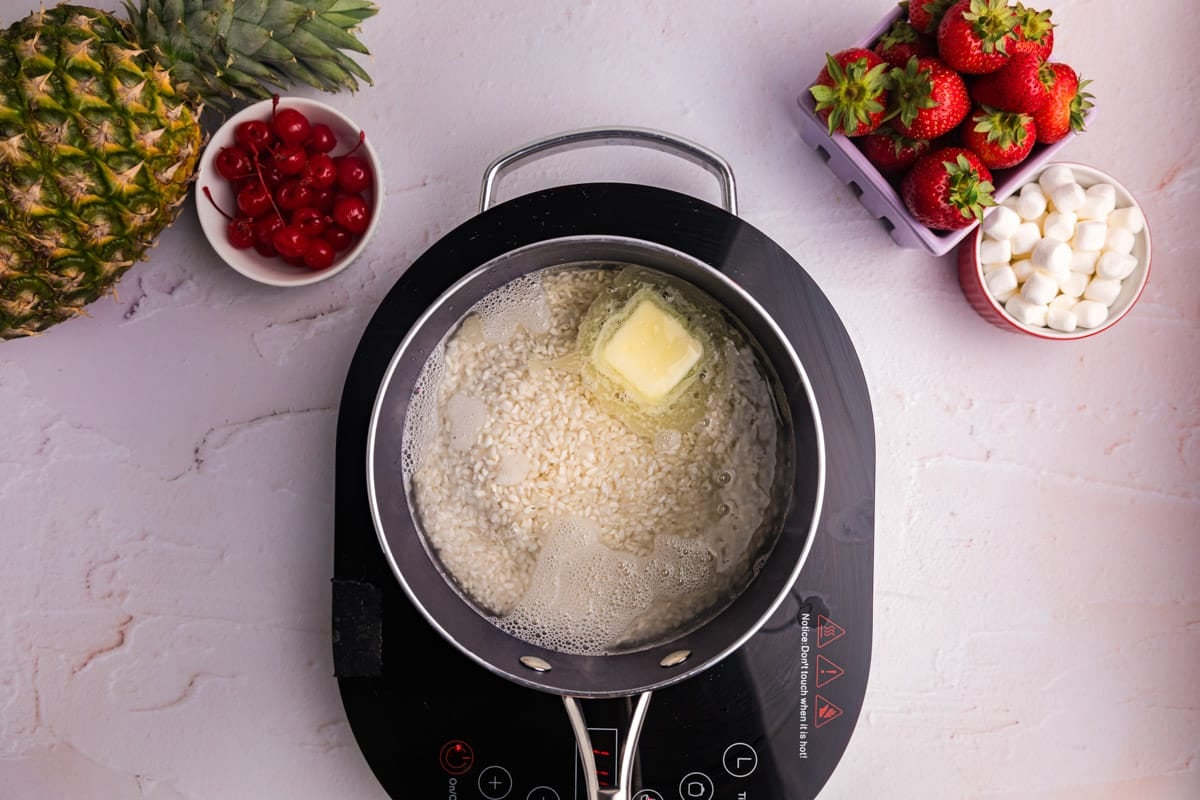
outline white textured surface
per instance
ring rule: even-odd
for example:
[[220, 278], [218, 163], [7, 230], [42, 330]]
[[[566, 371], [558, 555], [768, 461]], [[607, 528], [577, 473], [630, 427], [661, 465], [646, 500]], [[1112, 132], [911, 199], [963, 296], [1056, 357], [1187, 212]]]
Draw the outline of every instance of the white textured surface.
[[[349, 734], [332, 674], [329, 637], [334, 426], [345, 371], [364, 325], [398, 274], [436, 239], [475, 212], [482, 169], [497, 154], [547, 132], [616, 123], [664, 128], [722, 152], [738, 172], [742, 213], [802, 262], [837, 306], [858, 346], [871, 385], [879, 439], [875, 648], [867, 704], [847, 754], [822, 798], [1192, 799], [1200, 796], [1200, 242], [1192, 212], [1200, 203], [1200, 83], [1189, 44], [1200, 31], [1176, 3], [1141, 4], [1132, 26], [1128, 4], [1107, 0], [1060, 2], [1057, 55], [1093, 79], [1100, 112], [1092, 129], [1063, 155], [1111, 171], [1141, 199], [1153, 230], [1156, 262], [1142, 303], [1110, 333], [1078, 343], [1039, 342], [1004, 333], [979, 320], [958, 291], [952, 260], [899, 249], [796, 135], [794, 99], [819, 68], [822, 53], [850, 42], [888, 11], [885, 2], [716, 2], [387, 0], [365, 30], [376, 86], [332, 100], [372, 134], [386, 168], [389, 221], [354, 268], [315, 287], [285, 290], [253, 284], [220, 264], [202, 239], [191, 205], [153, 253], [121, 282], [118, 297], [37, 339], [0, 344], [0, 799], [384, 798]], [[553, 182], [610, 178], [660, 184], [715, 198], [709, 177], [658, 154], [599, 148], [550, 159], [505, 181], [504, 197]], [[0, 18], [11, 23], [36, 3], [0, 0]], [[1181, 103], [1157, 124], [1165, 102]]]

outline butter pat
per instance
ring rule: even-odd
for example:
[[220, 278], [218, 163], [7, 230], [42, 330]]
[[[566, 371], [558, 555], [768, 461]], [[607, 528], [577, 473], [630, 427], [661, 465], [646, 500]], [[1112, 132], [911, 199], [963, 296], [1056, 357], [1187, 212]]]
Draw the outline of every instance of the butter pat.
[[604, 345], [599, 355], [609, 368], [635, 393], [649, 403], [660, 401], [674, 389], [703, 356], [703, 346], [686, 328], [677, 317], [649, 299], [642, 299]]

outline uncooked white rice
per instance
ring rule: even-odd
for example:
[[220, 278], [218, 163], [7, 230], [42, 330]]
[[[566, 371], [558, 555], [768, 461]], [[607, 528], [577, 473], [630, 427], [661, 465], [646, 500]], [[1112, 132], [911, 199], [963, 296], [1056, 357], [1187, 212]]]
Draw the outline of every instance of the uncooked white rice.
[[774, 485], [778, 421], [770, 390], [748, 345], [730, 342], [728, 390], [714, 393], [706, 418], [692, 430], [642, 438], [587, 400], [578, 375], [543, 365], [573, 349], [579, 320], [595, 298], [615, 281], [614, 269], [568, 268], [541, 272], [541, 321], [525, 299], [513, 313], [523, 324], [505, 324], [504, 303], [491, 303], [484, 319], [470, 315], [445, 344], [437, 369], [436, 421], [421, 423], [430, 434], [413, 451], [409, 484], [425, 535], [461, 588], [503, 628], [530, 641], [565, 652], [611, 652], [687, 626], [700, 613], [729, 599], [748, 582]]

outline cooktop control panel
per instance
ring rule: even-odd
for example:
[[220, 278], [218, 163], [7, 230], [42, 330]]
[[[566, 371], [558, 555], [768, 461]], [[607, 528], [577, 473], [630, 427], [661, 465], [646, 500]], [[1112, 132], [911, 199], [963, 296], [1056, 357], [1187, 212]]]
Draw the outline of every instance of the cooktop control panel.
[[[652, 694], [633, 766], [634, 800], [775, 800], [811, 797], [826, 780], [847, 745], [865, 688], [867, 662], [850, 631], [859, 618], [835, 615], [823, 597], [792, 594], [758, 634], [735, 653], [697, 677]], [[561, 698], [517, 686], [488, 673], [456, 653], [446, 653], [440, 668], [406, 681], [366, 676], [341, 678], [342, 690], [364, 753], [394, 797], [446, 798], [450, 800], [585, 800], [583, 768]], [[600, 787], [616, 786], [634, 699], [583, 701]], [[447, 647], [413, 611], [403, 652], [436, 652]]]

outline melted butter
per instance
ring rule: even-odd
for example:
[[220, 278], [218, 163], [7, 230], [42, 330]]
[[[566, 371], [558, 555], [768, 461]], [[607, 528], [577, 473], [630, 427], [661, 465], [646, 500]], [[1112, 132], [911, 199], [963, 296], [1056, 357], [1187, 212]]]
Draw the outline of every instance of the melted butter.
[[685, 379], [703, 355], [703, 346], [687, 329], [679, 318], [648, 297], [632, 300], [634, 308], [618, 325], [606, 343], [595, 354], [600, 368], [610, 372], [642, 403], [658, 404]]

